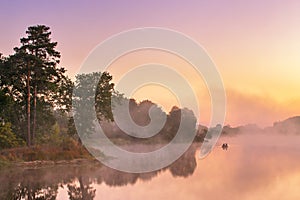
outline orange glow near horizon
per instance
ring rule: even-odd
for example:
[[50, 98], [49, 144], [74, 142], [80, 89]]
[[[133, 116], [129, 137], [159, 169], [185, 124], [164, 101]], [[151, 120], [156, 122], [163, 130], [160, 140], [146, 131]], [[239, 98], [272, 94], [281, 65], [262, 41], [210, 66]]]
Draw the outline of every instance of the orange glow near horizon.
[[[190, 84], [198, 101], [200, 112], [200, 116], [196, 116], [201, 124], [209, 124], [210, 118], [210, 111], [211, 107], [210, 100], [210, 96], [207, 89], [204, 81], [201, 76], [201, 74], [197, 74], [195, 70], [191, 65], [181, 58], [173, 54], [164, 51], [156, 50], [151, 50], [144, 50], [136, 51], [132, 52], [121, 57], [109, 66], [108, 71], [114, 76], [113, 82], [117, 84], [124, 74], [138, 66], [151, 63], [158, 63], [172, 68]], [[168, 86], [159, 86], [155, 84], [150, 84], [137, 89], [134, 93], [129, 96], [127, 96], [131, 94], [124, 94], [128, 97], [136, 99], [137, 101], [150, 100], [162, 106], [163, 109], [168, 113], [173, 106], [177, 106], [182, 107], [180, 101], [176, 95], [169, 90]], [[198, 113], [195, 109], [193, 113]], [[142, 75], [147, 76], [147, 73]]]
[[[145, 27], [161, 27], [176, 30], [192, 38], [204, 47], [218, 68], [223, 79], [227, 95], [227, 112], [226, 123], [233, 126], [251, 123], [256, 123], [262, 126], [269, 126], [275, 121], [281, 120], [293, 116], [300, 115], [300, 81], [299, 77], [300, 71], [300, 39], [300, 1], [295, 0], [279, 1], [236, 1], [230, 0], [228, 1], [194, 1], [188, 4], [177, 1], [156, 1], [128, 3], [124, 2], [115, 3], [98, 1], [88, 3], [60, 1], [55, 3], [44, 2], [38, 5], [31, 2], [21, 2], [17, 3], [7, 2], [2, 5], [1, 19], [11, 19], [1, 21], [2, 28], [0, 41], [1, 47], [0, 51], [5, 55], [13, 53], [12, 48], [19, 45], [19, 39], [25, 35], [26, 27], [37, 24], [45, 24], [51, 27], [53, 40], [58, 42], [58, 50], [62, 53], [61, 63], [68, 71], [68, 75], [73, 79], [91, 50], [110, 36], [129, 29]], [[180, 60], [166, 56], [153, 58], [145, 53], [137, 56], [140, 61], [153, 63], [157, 60], [164, 62], [177, 69], [185, 69], [180, 72], [192, 82], [198, 79]], [[209, 96], [202, 82], [200, 87], [194, 89], [201, 104], [202, 114], [200, 122], [208, 123], [210, 113]], [[118, 71], [111, 71], [115, 80], [130, 67], [139, 64], [122, 58], [125, 68], [117, 67]], [[140, 100], [148, 98], [158, 101], [154, 96], [154, 92], [148, 87], [134, 95]], [[168, 109], [175, 102], [167, 96], [161, 98], [159, 103]], [[22, 8], [19, 4], [24, 5], [26, 9]], [[146, 89], [150, 89], [148, 95]], [[54, 15], [53, 10], [57, 10]]]
[[[256, 77], [252, 74], [247, 75], [238, 69], [237, 72], [232, 74], [227, 71], [220, 70], [225, 86], [227, 98], [227, 111], [225, 124], [229, 124], [235, 126], [251, 123], [255, 123], [262, 127], [268, 126], [272, 125], [275, 121], [283, 120], [297, 114], [300, 110], [300, 105], [298, 99], [300, 98], [293, 88], [286, 85], [288, 80], [284, 80], [285, 84], [279, 84], [276, 79], [273, 81], [271, 76], [264, 79]], [[182, 59], [170, 53], [156, 50], [143, 50], [130, 53], [119, 58], [109, 67], [109, 71], [114, 77], [113, 81], [117, 83], [120, 78], [128, 71], [137, 66], [147, 63], [158, 63], [167, 65], [172, 67], [185, 77], [192, 85], [199, 102], [200, 110], [199, 123], [209, 126], [210, 113], [211, 108], [210, 97], [204, 81], [201, 76], [196, 73], [191, 66]], [[180, 105], [175, 97], [165, 88], [158, 88], [158, 86], [148, 86], [150, 85], [138, 89], [131, 97], [140, 101], [148, 99], [162, 106], [167, 113], [173, 105]], [[286, 90], [283, 88], [289, 88]], [[286, 77], [281, 78], [286, 79]]]

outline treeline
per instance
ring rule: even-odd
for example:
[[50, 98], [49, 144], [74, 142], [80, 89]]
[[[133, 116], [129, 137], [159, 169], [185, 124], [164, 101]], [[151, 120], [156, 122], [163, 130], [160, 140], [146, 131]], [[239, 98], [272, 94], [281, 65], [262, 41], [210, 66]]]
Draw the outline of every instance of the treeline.
[[77, 136], [71, 111], [72, 103], [72, 92], [74, 87], [80, 88], [84, 85], [91, 86], [86, 84], [89, 80], [99, 81], [97, 87], [98, 92], [94, 99], [96, 103], [97, 112], [102, 119], [112, 120], [112, 114], [108, 112], [110, 104], [110, 99], [113, 93], [114, 84], [111, 83], [112, 77], [109, 73], [105, 72], [101, 73], [83, 74], [76, 76], [76, 80], [74, 83], [66, 74], [66, 68], [59, 66], [61, 54], [56, 50], [57, 42], [52, 42], [50, 28], [44, 25], [29, 26], [26, 32], [26, 36], [20, 39], [20, 46], [14, 48], [14, 54], [5, 57], [0, 53], [0, 149], [9, 148], [20, 146], [32, 146], [38, 144], [59, 144], [65, 141], [70, 144], [70, 140], [80, 140]]
[[222, 135], [228, 135], [249, 134], [253, 134], [257, 133], [264, 134], [273, 134], [294, 135], [299, 135], [300, 133], [300, 116], [296, 116], [288, 118], [282, 121], [274, 122], [272, 126], [261, 128], [255, 124], [251, 124], [234, 127], [232, 127], [229, 125], [223, 127]]
[[[132, 143], [147, 144], [159, 143], [163, 142], [166, 143], [171, 141], [179, 132], [179, 126], [183, 126], [184, 134], [180, 141], [184, 142], [188, 135], [188, 134], [193, 135], [196, 130], [196, 118], [191, 110], [185, 108], [181, 109], [177, 106], [173, 106], [169, 113], [165, 113], [158, 105], [148, 100], [145, 100], [139, 103], [138, 103], [133, 99], [123, 99], [123, 101], [128, 101], [130, 116], [134, 123], [140, 126], [144, 127], [153, 122], [153, 127], [152, 127], [143, 131], [145, 132], [149, 131], [151, 132], [157, 133], [151, 137], [147, 138], [139, 138], [140, 135], [144, 135], [140, 130], [133, 127], [125, 120], [119, 124], [114, 122], [100, 121], [101, 127], [105, 133], [107, 137], [115, 141], [122, 139], [122, 141], [128, 144]], [[160, 125], [159, 121], [165, 119], [167, 119], [161, 128]], [[200, 141], [204, 138], [201, 137], [196, 137], [197, 140]], [[149, 113], [152, 112], [152, 118], [150, 118]], [[126, 131], [131, 133], [131, 135], [127, 135]], [[121, 128], [119, 127], [121, 124]], [[154, 127], [157, 125], [158, 127]]]
[[[85, 133], [88, 135], [94, 132], [94, 121], [82, 115], [79, 109], [83, 110], [87, 113], [96, 111], [98, 121], [104, 128], [108, 136], [114, 138], [127, 138], [123, 132], [115, 125], [112, 110], [112, 98], [116, 98], [120, 101], [130, 101], [130, 112], [133, 119], [138, 125], [145, 125], [150, 122], [149, 113], [150, 107], [154, 107], [162, 114], [167, 116], [167, 122], [160, 133], [160, 139], [171, 140], [174, 136], [180, 123], [181, 115], [184, 115], [184, 119], [188, 120], [191, 129], [186, 131], [195, 131], [196, 123], [196, 119], [191, 110], [174, 107], [167, 115], [157, 105], [149, 101], [145, 101], [138, 104], [133, 100], [127, 99], [114, 90], [114, 85], [112, 82], [112, 76], [107, 72], [99, 72], [77, 75], [74, 83], [66, 74], [66, 69], [60, 66], [60, 60], [61, 54], [56, 50], [57, 42], [52, 41], [50, 28], [44, 25], [29, 26], [24, 37], [20, 39], [20, 46], [14, 48], [14, 53], [6, 57], [0, 54], [0, 149], [9, 148], [20, 146], [30, 146], [40, 144], [59, 144], [63, 146], [62, 142], [81, 141], [75, 130], [85, 127]], [[88, 96], [72, 96], [73, 89], [78, 92], [82, 91]], [[76, 107], [82, 100], [89, 103], [94, 102], [93, 107], [86, 107], [81, 102], [80, 106]], [[79, 123], [77, 123], [75, 128], [74, 122], [78, 118], [85, 118]], [[73, 114], [70, 110], [73, 102]], [[90, 89], [96, 86], [94, 90]]]

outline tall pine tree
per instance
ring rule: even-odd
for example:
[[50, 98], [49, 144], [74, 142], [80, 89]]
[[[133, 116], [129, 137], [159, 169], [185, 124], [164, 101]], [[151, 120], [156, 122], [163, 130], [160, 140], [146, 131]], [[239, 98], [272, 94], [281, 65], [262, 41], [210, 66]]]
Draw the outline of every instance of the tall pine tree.
[[26, 32], [26, 37], [20, 38], [21, 46], [14, 48], [15, 54], [8, 59], [8, 63], [11, 80], [9, 89], [14, 87], [14, 93], [16, 93], [20, 102], [24, 102], [26, 96], [26, 108], [27, 130], [27, 144], [32, 146], [36, 134], [37, 124], [37, 108], [40, 107], [39, 109], [42, 114], [45, 109], [48, 111], [54, 107], [59, 108], [59, 107], [68, 108], [70, 103], [72, 82], [65, 74], [66, 70], [64, 68], [58, 67], [60, 60], [60, 53], [55, 50], [58, 42], [52, 42], [50, 28], [44, 25], [30, 26]]

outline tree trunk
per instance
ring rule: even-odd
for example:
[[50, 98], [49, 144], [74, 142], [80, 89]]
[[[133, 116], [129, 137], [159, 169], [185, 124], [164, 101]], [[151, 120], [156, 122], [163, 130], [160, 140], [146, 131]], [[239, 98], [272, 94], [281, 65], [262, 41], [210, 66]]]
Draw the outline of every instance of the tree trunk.
[[89, 188], [85, 188], [84, 185], [82, 178], [82, 176], [81, 176], [78, 178], [80, 187], [81, 194], [82, 196], [81, 195], [82, 198], [80, 199], [85, 200], [86, 198], [86, 200], [90, 199], [87, 194], [88, 194], [87, 191], [88, 193], [87, 189]]
[[37, 98], [37, 87], [35, 84], [34, 88], [33, 107], [33, 120], [32, 135], [31, 142], [34, 146], [35, 139], [36, 125], [36, 114]]
[[29, 64], [28, 63], [27, 79], [27, 85], [26, 83], [27, 91], [27, 146], [30, 146], [31, 144], [31, 135], [30, 130], [31, 132], [31, 126], [30, 128], [31, 124], [30, 115], [31, 115], [30, 110], [30, 100], [31, 102], [30, 93], [30, 79], [31, 73]]

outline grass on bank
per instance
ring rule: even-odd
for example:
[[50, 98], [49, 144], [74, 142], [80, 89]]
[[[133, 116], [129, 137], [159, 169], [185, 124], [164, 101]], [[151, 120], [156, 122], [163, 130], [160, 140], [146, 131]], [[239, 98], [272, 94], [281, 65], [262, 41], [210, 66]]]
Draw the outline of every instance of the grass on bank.
[[92, 157], [84, 147], [73, 139], [69, 138], [67, 140], [58, 145], [51, 145], [47, 144], [41, 145], [37, 145], [30, 147], [20, 147], [0, 150], [0, 167], [8, 166], [10, 164], [17, 162], [40, 161], [49, 161], [70, 160], [83, 158], [86, 159], [92, 159]]

